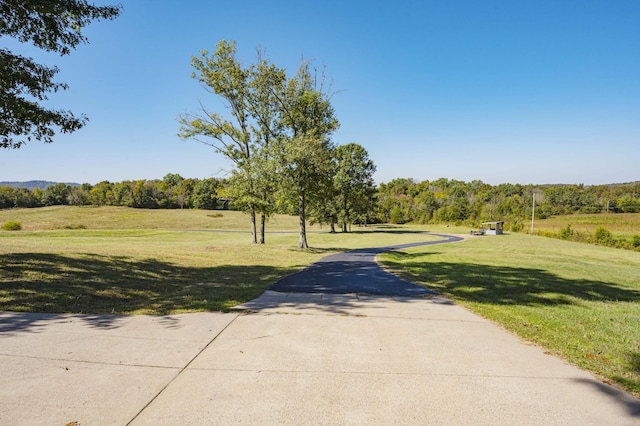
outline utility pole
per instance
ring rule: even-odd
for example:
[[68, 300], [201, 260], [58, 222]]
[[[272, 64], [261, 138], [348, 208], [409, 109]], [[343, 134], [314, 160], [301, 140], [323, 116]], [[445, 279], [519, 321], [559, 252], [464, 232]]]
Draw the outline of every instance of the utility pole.
[[535, 193], [533, 193], [532, 211], [531, 226], [531, 230], [530, 232], [532, 236], [534, 233], [534, 226], [535, 208]]

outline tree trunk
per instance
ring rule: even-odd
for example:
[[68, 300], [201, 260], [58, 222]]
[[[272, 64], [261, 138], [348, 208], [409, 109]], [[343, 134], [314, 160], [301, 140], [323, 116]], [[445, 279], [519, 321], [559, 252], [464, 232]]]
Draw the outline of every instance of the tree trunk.
[[347, 228], [347, 224], [346, 221], [343, 221], [342, 224], [342, 231], [343, 233], [347, 233], [348, 232]]
[[260, 244], [265, 244], [265, 229], [266, 217], [264, 213], [261, 213], [261, 217], [260, 234]]
[[256, 220], [256, 214], [255, 210], [252, 206], [250, 209], [251, 227], [251, 232], [252, 240], [251, 244], [257, 244]]
[[298, 248], [309, 248], [307, 241], [306, 234], [306, 224], [305, 201], [305, 195], [303, 191], [299, 195], [299, 222], [300, 236], [298, 246]]
[[336, 233], [335, 226], [335, 222], [334, 224], [333, 218], [330, 223], [330, 233]]

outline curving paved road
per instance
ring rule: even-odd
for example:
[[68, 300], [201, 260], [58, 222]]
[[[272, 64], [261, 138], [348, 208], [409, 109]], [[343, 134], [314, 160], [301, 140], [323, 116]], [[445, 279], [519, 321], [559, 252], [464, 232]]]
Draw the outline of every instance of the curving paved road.
[[428, 234], [444, 238], [441, 240], [395, 245], [390, 246], [355, 250], [328, 256], [300, 271], [284, 278], [273, 284], [269, 289], [279, 292], [300, 293], [363, 294], [393, 296], [415, 296], [437, 294], [435, 291], [406, 281], [382, 269], [374, 259], [377, 254], [389, 251], [419, 246], [441, 244], [459, 241], [464, 238], [450, 235], [436, 234]]

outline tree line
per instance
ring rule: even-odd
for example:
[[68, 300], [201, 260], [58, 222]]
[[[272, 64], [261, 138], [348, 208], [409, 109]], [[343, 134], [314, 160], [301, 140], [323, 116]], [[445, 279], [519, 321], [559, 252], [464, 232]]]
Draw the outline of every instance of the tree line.
[[384, 222], [397, 223], [454, 223], [476, 225], [484, 221], [505, 220], [508, 227], [515, 231], [520, 230], [527, 219], [531, 217], [535, 197], [535, 217], [541, 219], [554, 215], [609, 212], [614, 213], [640, 213], [640, 182], [621, 184], [588, 186], [582, 185], [526, 185], [505, 183], [493, 186], [478, 180], [467, 182], [451, 179], [442, 178], [437, 180], [416, 182], [412, 179], [395, 179], [387, 183], [380, 184], [377, 191], [379, 219]]
[[177, 174], [168, 174], [161, 180], [140, 180], [116, 182], [103, 181], [95, 185], [85, 183], [81, 185], [71, 185], [63, 183], [58, 183], [48, 186], [44, 190], [36, 187], [31, 190], [6, 186], [0, 186], [0, 208], [23, 207], [39, 207], [56, 205], [93, 206], [121, 206], [152, 209], [163, 208], [183, 208], [214, 209], [224, 207], [224, 201], [219, 201], [218, 190], [225, 181], [221, 179], [186, 179]]
[[[355, 143], [337, 147], [333, 154], [332, 190], [325, 192], [319, 207], [310, 210], [309, 221], [338, 226], [345, 232], [351, 224], [383, 223], [414, 223], [418, 224], [457, 223], [473, 224], [493, 220], [506, 220], [511, 227], [517, 226], [531, 217], [534, 195], [536, 218], [543, 219], [553, 215], [581, 213], [640, 213], [640, 182], [623, 184], [590, 186], [578, 185], [531, 185], [509, 184], [491, 185], [478, 181], [467, 182], [443, 178], [431, 181], [400, 178], [375, 186], [372, 179], [375, 166], [363, 148]], [[104, 181], [94, 185], [86, 183], [77, 186], [61, 183], [51, 185], [43, 190], [39, 188], [30, 189], [0, 186], [0, 208], [25, 208], [57, 205], [94, 206], [123, 206], [136, 208], [165, 209], [185, 208], [242, 210], [243, 202], [232, 197], [237, 191], [234, 179], [221, 178], [193, 179], [169, 173], [161, 179], [112, 182]], [[296, 214], [296, 206], [282, 198], [275, 205], [273, 213]]]

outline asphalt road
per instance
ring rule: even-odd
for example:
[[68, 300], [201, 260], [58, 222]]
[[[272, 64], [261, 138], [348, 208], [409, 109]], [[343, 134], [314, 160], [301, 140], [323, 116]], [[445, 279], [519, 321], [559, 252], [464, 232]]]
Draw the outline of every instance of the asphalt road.
[[296, 293], [362, 294], [392, 296], [416, 296], [438, 294], [427, 288], [410, 283], [386, 271], [378, 265], [375, 259], [376, 255], [385, 252], [419, 246], [440, 244], [460, 241], [464, 238], [455, 236], [438, 234], [428, 234], [444, 238], [439, 240], [355, 250], [328, 256], [300, 271], [284, 278], [273, 284], [269, 289], [277, 292]]

